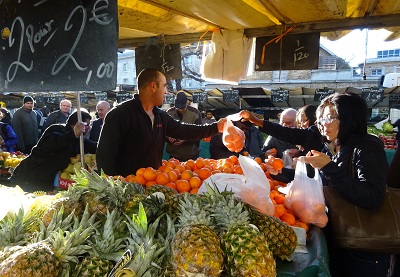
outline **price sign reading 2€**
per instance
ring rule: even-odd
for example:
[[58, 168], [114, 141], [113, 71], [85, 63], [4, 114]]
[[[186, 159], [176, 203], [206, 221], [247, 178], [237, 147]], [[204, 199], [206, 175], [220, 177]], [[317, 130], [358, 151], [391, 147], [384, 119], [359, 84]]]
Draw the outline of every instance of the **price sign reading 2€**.
[[18, 1], [0, 1], [0, 10], [14, 11], [5, 17], [0, 17], [0, 28], [3, 34], [8, 33], [7, 37], [0, 41], [0, 46], [4, 51], [0, 51], [0, 90], [19, 91], [107, 90], [115, 89], [116, 85], [117, 44], [118, 38], [118, 18], [116, 1], [108, 0], [88, 0], [83, 2], [79, 0], [64, 1], [61, 7], [57, 1], [43, 0], [22, 0]]

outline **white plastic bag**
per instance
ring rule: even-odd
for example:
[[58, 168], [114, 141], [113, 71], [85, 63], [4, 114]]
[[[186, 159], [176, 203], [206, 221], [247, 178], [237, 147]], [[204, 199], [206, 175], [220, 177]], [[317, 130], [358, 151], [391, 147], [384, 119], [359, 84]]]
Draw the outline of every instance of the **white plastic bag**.
[[310, 223], [322, 228], [326, 226], [328, 219], [325, 210], [325, 201], [323, 193], [322, 181], [317, 169], [315, 169], [315, 174], [314, 178], [309, 178], [307, 175], [306, 165], [300, 157], [297, 162], [293, 184], [285, 198], [285, 206], [293, 211], [298, 216], [300, 220], [306, 223]]
[[240, 152], [243, 148], [245, 144], [245, 135], [243, 131], [237, 127], [233, 125], [232, 121], [228, 118], [225, 124], [224, 125], [222, 139], [224, 145], [232, 152]]
[[265, 214], [272, 215], [274, 214], [275, 210], [274, 206], [270, 197], [270, 187], [269, 182], [261, 168], [255, 161], [247, 157], [240, 155], [239, 158], [239, 162], [244, 173], [244, 176], [237, 174], [218, 173], [213, 175], [206, 179], [198, 190], [198, 194], [201, 194], [207, 191], [206, 184], [211, 186], [215, 185], [219, 191], [223, 191], [226, 189], [235, 193], [236, 196], [240, 198], [245, 202], [253, 206], [261, 212]]

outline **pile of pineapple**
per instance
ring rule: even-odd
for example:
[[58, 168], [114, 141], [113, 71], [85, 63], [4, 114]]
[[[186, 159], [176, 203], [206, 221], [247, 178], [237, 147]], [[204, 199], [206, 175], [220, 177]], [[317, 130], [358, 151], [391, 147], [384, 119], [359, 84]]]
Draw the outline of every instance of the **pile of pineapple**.
[[[92, 276], [117, 276], [258, 276], [276, 276], [276, 267], [275, 258], [288, 259], [294, 251], [297, 244], [297, 237], [292, 228], [278, 219], [260, 213], [234, 196], [231, 192], [217, 190], [214, 185], [207, 185], [207, 192], [201, 195], [185, 193], [180, 195], [176, 190], [163, 186], [156, 185], [148, 188], [138, 184], [124, 183], [117, 179], [82, 169], [76, 171], [74, 179], [77, 184], [53, 196], [38, 192], [30, 196], [30, 206], [15, 212], [9, 212], [0, 222], [0, 276]], [[121, 267], [114, 268], [116, 263], [128, 249], [129, 257]]]

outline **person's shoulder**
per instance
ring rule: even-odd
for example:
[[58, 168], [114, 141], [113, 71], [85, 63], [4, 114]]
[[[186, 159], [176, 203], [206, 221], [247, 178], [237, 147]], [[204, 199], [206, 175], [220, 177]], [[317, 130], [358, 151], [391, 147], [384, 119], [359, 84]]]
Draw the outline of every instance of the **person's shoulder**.
[[200, 113], [198, 109], [189, 105], [188, 104], [187, 108], [189, 111], [197, 113]]

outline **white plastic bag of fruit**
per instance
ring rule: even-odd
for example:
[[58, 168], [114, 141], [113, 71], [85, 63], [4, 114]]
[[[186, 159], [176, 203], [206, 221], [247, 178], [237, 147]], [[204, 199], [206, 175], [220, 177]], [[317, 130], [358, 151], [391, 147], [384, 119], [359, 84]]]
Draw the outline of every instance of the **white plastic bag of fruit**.
[[234, 192], [236, 196], [243, 200], [245, 202], [251, 205], [264, 214], [273, 215], [275, 210], [274, 206], [270, 197], [270, 187], [269, 182], [261, 168], [257, 162], [250, 158], [239, 155], [239, 162], [245, 175], [221, 173], [215, 174], [204, 180], [198, 191], [198, 195], [207, 191], [206, 184], [210, 185], [212, 187], [216, 186], [220, 192], [226, 190]]
[[233, 125], [232, 121], [231, 121], [228, 116], [226, 123], [224, 124], [224, 128], [222, 138], [223, 144], [232, 152], [239, 152], [244, 148], [245, 142], [245, 135], [243, 131], [239, 128]]

